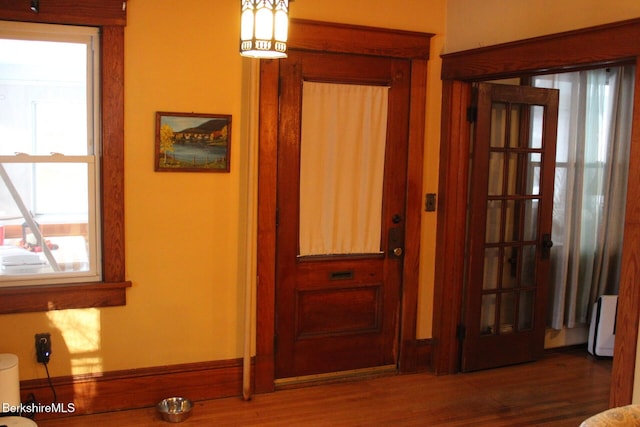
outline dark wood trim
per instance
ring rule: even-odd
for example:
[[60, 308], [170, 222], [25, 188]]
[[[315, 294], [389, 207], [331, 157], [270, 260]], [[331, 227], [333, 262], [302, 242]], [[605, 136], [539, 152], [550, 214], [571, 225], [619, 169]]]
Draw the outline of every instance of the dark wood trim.
[[0, 0], [0, 19], [17, 21], [47, 23], [96, 26], [111, 25], [126, 26], [126, 11], [123, 7], [127, 0], [85, 0], [81, 2], [74, 0], [39, 0], [39, 13], [31, 12], [29, 0]]
[[299, 19], [291, 19], [288, 45], [290, 49], [318, 51], [333, 53], [357, 54], [408, 59], [428, 59], [430, 46], [429, 41], [433, 34], [377, 28], [344, 24], [321, 22]]
[[497, 45], [443, 55], [441, 79], [470, 80], [476, 81], [521, 76], [531, 74], [568, 71], [581, 68], [600, 66], [632, 60], [640, 53], [640, 46], [637, 42], [640, 38], [640, 19], [626, 21]]
[[432, 359], [433, 339], [419, 339], [415, 341], [416, 357], [416, 361], [415, 372], [424, 372], [432, 370]]
[[[424, 136], [424, 117], [426, 98], [426, 82], [417, 85], [419, 79], [426, 79], [426, 68], [432, 34], [408, 32], [292, 19], [290, 25], [289, 49], [395, 57], [411, 60], [414, 74], [412, 84], [416, 84], [411, 94], [410, 141], [412, 153], [410, 158], [408, 206], [415, 208], [415, 212], [407, 222], [407, 236], [410, 227], [412, 234], [405, 246], [405, 276], [403, 280], [403, 298], [402, 327], [398, 362], [403, 371], [415, 370], [417, 354], [414, 348], [417, 314], [417, 305], [420, 215], [422, 199], [422, 169]], [[275, 299], [275, 255], [278, 112], [278, 61], [264, 59], [261, 63], [261, 74], [259, 116], [258, 207], [257, 304], [256, 358], [255, 389], [257, 393], [274, 391], [275, 371], [274, 367]]]
[[84, 308], [118, 306], [126, 304], [126, 289], [132, 285], [129, 281], [119, 282], [82, 283], [60, 286], [43, 286], [9, 287], [0, 290], [0, 313], [5, 314], [14, 313], [37, 312], [76, 308]]
[[[57, 394], [57, 402], [63, 404], [73, 403], [75, 407], [74, 415], [127, 410], [153, 406], [165, 398], [175, 396], [182, 396], [194, 401], [198, 401], [237, 396], [241, 393], [242, 381], [242, 359], [229, 360], [165, 366], [108, 372], [91, 375], [58, 377], [53, 377], [52, 382]], [[30, 394], [34, 394], [36, 402], [45, 405], [51, 405], [53, 396], [50, 387], [46, 379], [21, 381], [21, 402], [27, 402]], [[36, 415], [35, 420], [68, 416], [70, 414], [50, 413], [41, 413]]]
[[403, 268], [400, 328], [400, 352], [398, 366], [400, 372], [416, 372], [418, 363], [417, 350], [413, 344], [416, 340], [417, 326], [419, 275], [420, 261], [421, 222], [423, 200], [423, 175], [425, 132], [427, 67], [427, 60], [413, 60], [411, 67], [411, 87], [408, 158], [407, 165], [407, 183], [405, 233], [405, 254], [403, 262]]
[[458, 369], [458, 354], [459, 350], [456, 329], [461, 316], [465, 258], [465, 229], [468, 194], [468, 177], [470, 146], [470, 125], [466, 120], [466, 111], [471, 99], [471, 85], [458, 81], [445, 80], [443, 84], [442, 115], [442, 128], [440, 154], [439, 198], [437, 212], [436, 254], [433, 323], [432, 333], [434, 342], [432, 369], [438, 374], [456, 373]]
[[276, 231], [277, 152], [279, 97], [279, 60], [267, 60], [260, 63], [259, 131], [258, 166], [258, 215], [257, 236], [258, 240], [257, 257], [257, 272], [258, 278], [256, 296], [257, 301], [256, 328], [256, 357], [255, 390], [258, 393], [275, 391], [275, 358], [274, 351], [275, 321]]
[[[124, 212], [124, 22], [122, 17], [115, 25], [104, 25], [101, 29], [101, 108], [102, 149], [100, 164], [102, 177], [101, 200], [103, 282], [96, 282], [85, 287], [77, 284], [37, 287], [0, 288], [0, 314], [5, 313], [44, 311], [53, 309], [101, 307], [126, 304], [126, 288], [132, 285], [125, 277]], [[122, 7], [122, 0], [88, 0], [80, 5], [72, 1], [40, 0], [41, 14], [30, 12], [19, 19], [15, 8], [28, 7], [29, 1], [0, 1], [0, 20], [9, 19], [39, 22], [46, 18], [50, 23], [93, 25], [106, 16], [106, 22], [111, 22], [110, 14], [116, 2]], [[69, 10], [69, 15], [84, 17], [85, 12], [91, 16], [81, 23], [69, 18], [66, 14], [57, 12], [48, 14], [47, 10], [53, 10], [55, 4], [55, 10]]]
[[622, 261], [615, 345], [611, 387], [610, 402], [611, 407], [621, 406], [631, 402], [633, 395], [635, 366], [637, 357], [637, 346], [638, 328], [640, 317], [640, 56], [636, 63], [636, 69], [633, 120], [630, 152], [629, 157], [629, 167]]
[[[638, 73], [640, 46], [636, 41], [640, 36], [640, 19], [627, 21], [451, 54], [443, 56], [442, 74], [444, 81], [443, 97], [438, 237], [435, 290], [434, 295], [434, 370], [444, 373], [456, 371], [457, 349], [455, 342], [455, 330], [460, 317], [463, 275], [457, 271], [463, 268], [464, 258], [450, 245], [465, 233], [455, 229], [456, 223], [461, 230], [466, 222], [464, 208], [453, 202], [443, 202], [444, 196], [458, 199], [469, 169], [453, 160], [468, 156], [468, 147], [463, 134], [468, 131], [465, 107], [457, 100], [458, 92], [450, 89], [464, 87], [463, 81], [487, 80], [540, 73], [552, 73], [601, 65], [634, 62]], [[622, 406], [632, 402], [640, 304], [640, 266], [638, 250], [640, 246], [640, 209], [638, 205], [640, 138], [640, 80], [636, 74], [630, 173], [628, 181], [627, 208], [620, 289], [621, 301], [618, 312], [618, 325], [625, 325], [617, 329], [610, 398], [610, 406]], [[448, 183], [456, 181], [462, 185], [456, 188]]]
[[107, 26], [102, 28], [102, 59], [101, 63], [102, 137], [101, 169], [102, 179], [101, 187], [102, 207], [101, 213], [102, 227], [103, 277], [106, 282], [116, 282], [125, 280], [124, 203], [124, 27]]

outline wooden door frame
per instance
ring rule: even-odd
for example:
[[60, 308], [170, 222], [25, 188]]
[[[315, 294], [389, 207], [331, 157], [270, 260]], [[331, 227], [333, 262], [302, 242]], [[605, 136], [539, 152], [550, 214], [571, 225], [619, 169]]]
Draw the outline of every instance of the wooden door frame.
[[[293, 19], [290, 23], [288, 49], [379, 56], [407, 59], [411, 62], [411, 82], [406, 210], [406, 234], [402, 284], [398, 367], [400, 371], [412, 371], [416, 369], [417, 340], [416, 335], [421, 214], [422, 210], [422, 178], [425, 131], [427, 64], [429, 57], [431, 34]], [[275, 357], [274, 338], [275, 334], [276, 248], [276, 209], [279, 60], [261, 60], [260, 76], [258, 174], [257, 274], [256, 309], [256, 346], [254, 388], [257, 393], [268, 392], [275, 390]]]
[[636, 72], [627, 201], [617, 327], [610, 396], [611, 407], [630, 404], [632, 400], [640, 307], [640, 200], [636, 189], [640, 187], [640, 43], [640, 19], [626, 21], [461, 52], [443, 55], [442, 70], [443, 87], [437, 243], [434, 300], [432, 367], [439, 374], [457, 372], [459, 348], [456, 333], [462, 307], [465, 255], [465, 228], [467, 208], [470, 136], [470, 125], [466, 122], [467, 107], [471, 104], [471, 82], [546, 73], [561, 72], [624, 63], [636, 63]]

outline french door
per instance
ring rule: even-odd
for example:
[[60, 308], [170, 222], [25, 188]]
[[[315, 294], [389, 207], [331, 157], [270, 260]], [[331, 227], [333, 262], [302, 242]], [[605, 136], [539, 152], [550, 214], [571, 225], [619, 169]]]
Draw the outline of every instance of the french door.
[[461, 331], [462, 345], [461, 370], [469, 371], [535, 360], [543, 353], [546, 318], [547, 286], [549, 278], [549, 255], [552, 244], [551, 234], [558, 104], [558, 91], [510, 85], [479, 84], [477, 88], [477, 114], [474, 131], [468, 229], [468, 269]]

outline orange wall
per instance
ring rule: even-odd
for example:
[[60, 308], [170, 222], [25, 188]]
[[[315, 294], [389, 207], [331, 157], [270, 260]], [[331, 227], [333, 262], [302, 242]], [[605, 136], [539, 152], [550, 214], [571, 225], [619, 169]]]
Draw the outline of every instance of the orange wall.
[[481, 1], [463, 0], [447, 0], [446, 42], [445, 49], [446, 53], [476, 48], [522, 39], [582, 28], [640, 17], [640, 3], [636, 0], [616, 0], [612, 1], [594, 0], [546, 0], [524, 1], [486, 0]]

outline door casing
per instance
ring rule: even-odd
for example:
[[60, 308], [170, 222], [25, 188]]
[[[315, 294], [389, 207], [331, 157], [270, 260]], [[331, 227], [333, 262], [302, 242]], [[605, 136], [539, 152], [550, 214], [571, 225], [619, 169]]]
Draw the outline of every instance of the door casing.
[[[401, 326], [399, 342], [399, 370], [405, 372], [414, 371], [418, 363], [416, 335], [420, 238], [420, 226], [422, 210], [422, 174], [425, 132], [427, 66], [432, 34], [291, 19], [288, 49], [300, 49], [324, 52], [373, 55], [408, 59], [411, 63], [411, 82], [408, 159], [405, 232], [406, 236], [403, 268], [400, 322]], [[254, 388], [257, 393], [273, 391], [275, 387], [275, 364], [274, 351], [275, 317], [276, 209], [278, 107], [278, 86], [279, 64], [277, 60], [261, 60], [260, 77], [258, 170], [258, 230], [256, 313], [256, 346]]]
[[612, 407], [630, 404], [633, 396], [634, 376], [640, 312], [640, 287], [637, 280], [640, 275], [640, 266], [636, 261], [640, 256], [640, 198], [634, 188], [640, 188], [640, 137], [640, 45], [632, 41], [640, 38], [640, 18], [586, 29], [443, 55], [442, 71], [443, 85], [439, 194], [449, 194], [447, 198], [440, 197], [438, 208], [437, 257], [441, 262], [436, 263], [434, 298], [432, 369], [439, 374], [453, 373], [457, 371], [459, 349], [456, 331], [461, 312], [464, 275], [464, 230], [458, 226], [466, 220], [466, 210], [470, 127], [466, 120], [466, 113], [471, 101], [471, 82], [526, 76], [539, 73], [562, 72], [615, 64], [636, 64], [636, 76], [630, 159], [630, 171], [637, 171], [629, 174], [620, 289], [620, 299], [612, 373], [610, 403]]

